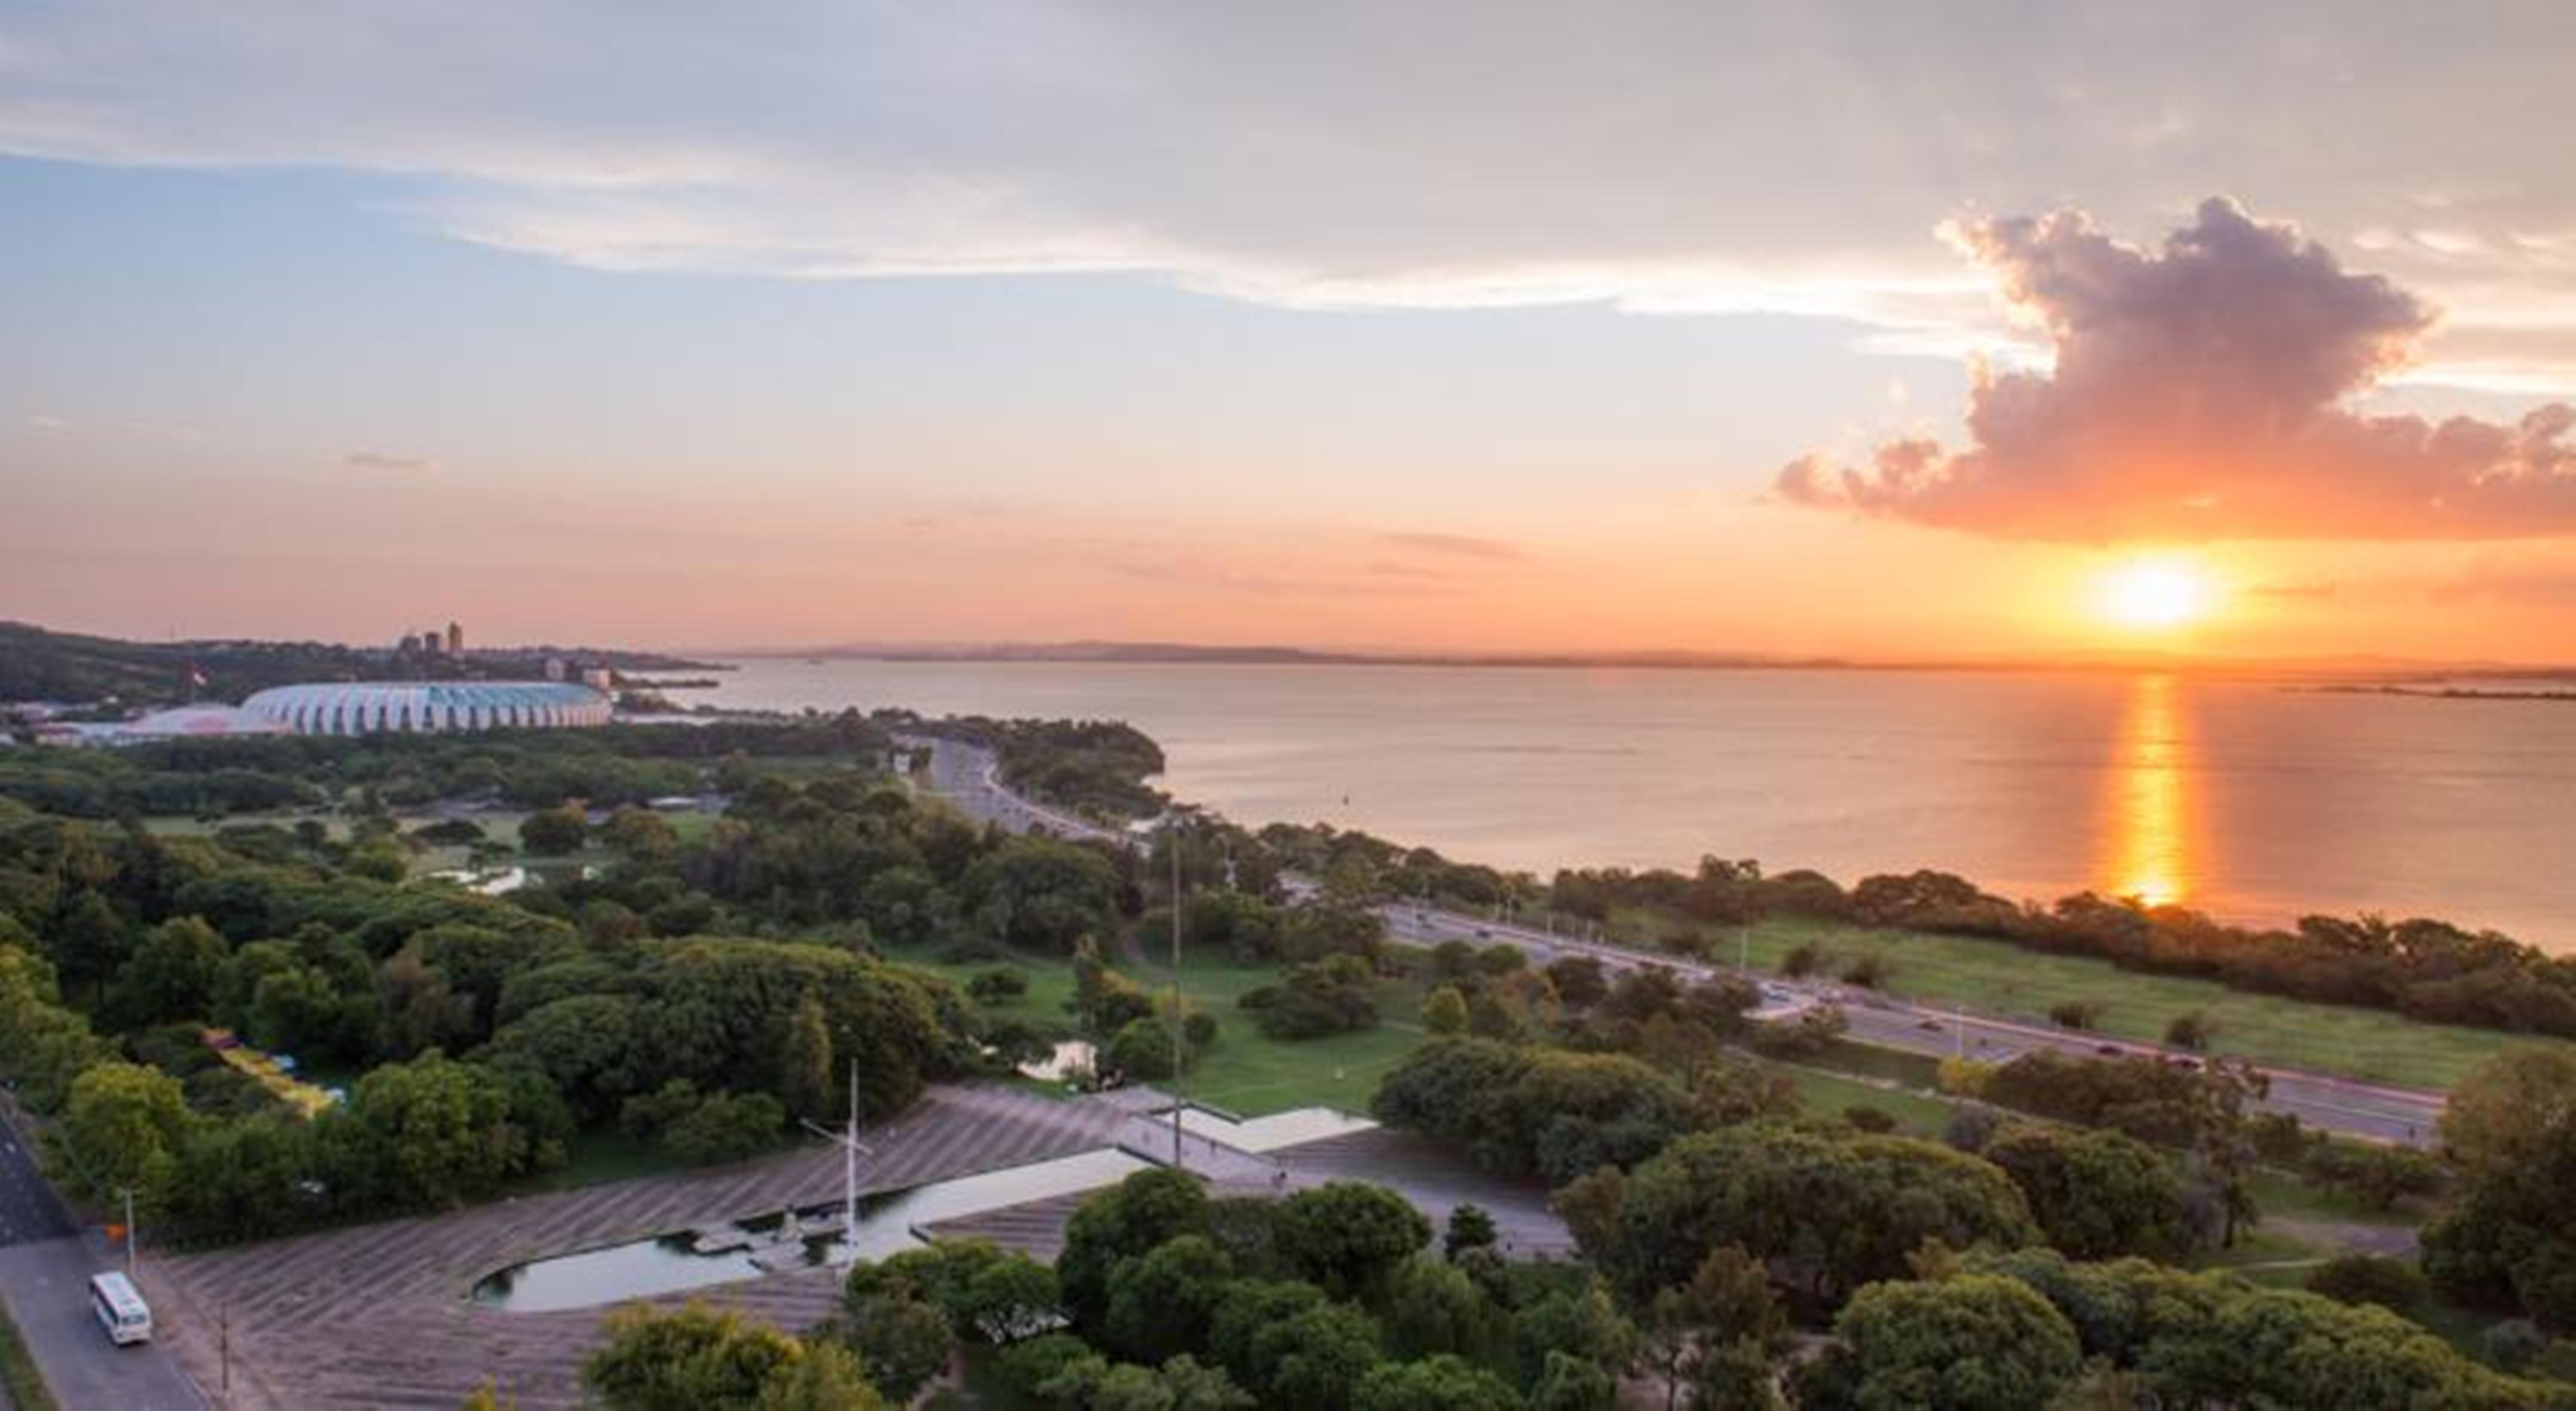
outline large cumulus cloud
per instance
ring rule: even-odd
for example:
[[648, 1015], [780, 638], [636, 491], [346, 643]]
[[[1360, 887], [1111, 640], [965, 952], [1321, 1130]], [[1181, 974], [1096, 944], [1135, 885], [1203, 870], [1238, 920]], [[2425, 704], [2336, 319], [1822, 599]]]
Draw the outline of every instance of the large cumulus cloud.
[[2014, 308], [2039, 322], [2056, 349], [2048, 372], [1979, 370], [1971, 390], [1965, 450], [1913, 438], [1879, 445], [1863, 467], [1838, 467], [1814, 455], [1785, 467], [1776, 486], [1786, 499], [2005, 538], [2075, 541], [2258, 539], [2471, 539], [2576, 534], [2576, 448], [2566, 438], [2576, 413], [2561, 403], [2539, 407], [2514, 424], [2357, 413], [2350, 401], [2404, 363], [2434, 320], [2430, 309], [2381, 277], [2345, 271], [2330, 252], [2283, 224], [2259, 222], [2227, 200], [2211, 198], [2156, 251], [2119, 243], [2076, 212], [1992, 220], [1961, 231], [1962, 245], [1996, 274]]

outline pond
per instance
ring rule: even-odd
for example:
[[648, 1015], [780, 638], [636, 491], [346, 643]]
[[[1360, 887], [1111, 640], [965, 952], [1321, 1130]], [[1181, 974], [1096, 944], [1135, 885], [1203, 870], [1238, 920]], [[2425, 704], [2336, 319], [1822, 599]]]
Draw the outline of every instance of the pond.
[[1110, 1185], [1150, 1164], [1119, 1150], [1105, 1149], [862, 1197], [856, 1239], [841, 1238], [839, 1204], [813, 1207], [523, 1263], [496, 1272], [476, 1284], [469, 1297], [478, 1304], [511, 1312], [542, 1312], [595, 1307], [748, 1279], [792, 1268], [844, 1263], [854, 1258], [878, 1259], [920, 1244], [915, 1229], [979, 1213]]

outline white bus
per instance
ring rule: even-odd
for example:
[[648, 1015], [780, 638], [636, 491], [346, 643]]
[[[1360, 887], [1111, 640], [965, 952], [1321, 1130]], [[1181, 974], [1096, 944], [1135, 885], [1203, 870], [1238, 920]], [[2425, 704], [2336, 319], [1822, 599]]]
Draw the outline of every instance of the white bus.
[[119, 1345], [149, 1341], [152, 1336], [152, 1317], [148, 1306], [127, 1276], [121, 1272], [110, 1271], [94, 1275], [89, 1282], [92, 1311], [113, 1342]]

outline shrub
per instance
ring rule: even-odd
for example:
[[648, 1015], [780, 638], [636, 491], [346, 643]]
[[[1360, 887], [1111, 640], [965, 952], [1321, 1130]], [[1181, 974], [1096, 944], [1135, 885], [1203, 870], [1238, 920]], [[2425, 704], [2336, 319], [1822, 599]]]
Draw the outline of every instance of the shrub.
[[2091, 1030], [2095, 1028], [2103, 1012], [2103, 1007], [2099, 1002], [2087, 1000], [2070, 1000], [2051, 1005], [2047, 1013], [2052, 1022], [2063, 1028], [2074, 1030]]
[[2215, 1032], [2215, 1025], [2198, 1010], [2176, 1015], [2167, 1026], [2164, 1036], [2165, 1042], [2171, 1046], [2198, 1051], [2206, 1049]]
[[2347, 1304], [2374, 1304], [2402, 1314], [2419, 1303], [2426, 1291], [2426, 1280], [2412, 1264], [2388, 1257], [2355, 1254], [2335, 1257], [2316, 1267], [2305, 1282], [2308, 1290]]
[[966, 987], [970, 996], [979, 1002], [989, 1004], [1015, 999], [1026, 994], [1029, 988], [1027, 977], [1020, 971], [1008, 969], [994, 969], [978, 973], [969, 979]]
[[1841, 978], [1845, 983], [1867, 989], [1882, 989], [1892, 973], [1893, 965], [1883, 956], [1872, 953], [1859, 956], [1847, 963], [1841, 972]]
[[1783, 956], [1779, 966], [1780, 973], [1791, 978], [1802, 978], [1816, 973], [1825, 964], [1825, 955], [1817, 943], [1808, 940], [1794, 947]]
[[1845, 1122], [1853, 1128], [1866, 1133], [1887, 1133], [1895, 1130], [1899, 1124], [1896, 1118], [1879, 1108], [1865, 1104], [1852, 1104], [1845, 1108], [1842, 1115]]

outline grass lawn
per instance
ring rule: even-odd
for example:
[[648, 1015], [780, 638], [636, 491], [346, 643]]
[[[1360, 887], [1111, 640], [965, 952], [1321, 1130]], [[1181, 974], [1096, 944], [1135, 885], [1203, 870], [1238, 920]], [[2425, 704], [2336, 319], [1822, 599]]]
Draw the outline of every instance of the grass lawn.
[[[2484, 1030], [2422, 1023], [2383, 1011], [2317, 1004], [2232, 990], [2216, 981], [2128, 972], [2096, 959], [2040, 953], [1990, 939], [1860, 929], [1800, 918], [1775, 918], [1749, 928], [1751, 964], [1769, 973], [1793, 947], [1812, 940], [1828, 955], [1827, 975], [1862, 955], [1878, 955], [1889, 964], [1888, 993], [1940, 1005], [1963, 1004], [1972, 1012], [2044, 1023], [2047, 1009], [2061, 1001], [2086, 1000], [2103, 1006], [2097, 1027], [2107, 1035], [2158, 1041], [2173, 1018], [2196, 1010], [2215, 1025], [2213, 1051], [2283, 1066], [2422, 1088], [2447, 1088], [2494, 1053], [2527, 1039]], [[1654, 934], [1665, 928], [1647, 918], [1628, 916], [1619, 929], [1628, 934]], [[1733, 931], [1711, 930], [1719, 958], [1731, 960], [1737, 952]]]
[[41, 1376], [16, 1326], [4, 1309], [0, 1309], [0, 1402], [14, 1407], [16, 1411], [55, 1411], [58, 1405]]
[[1855, 1106], [1874, 1108], [1896, 1119], [1901, 1134], [1938, 1139], [1946, 1132], [1953, 1108], [1949, 1102], [1915, 1091], [1883, 1088], [1859, 1079], [1800, 1066], [1765, 1065], [1775, 1067], [1796, 1083], [1805, 1100], [1808, 1115], [1833, 1118]]
[[[1217, 1041], [1185, 1072], [1187, 1094], [1211, 1106], [1248, 1116], [1317, 1105], [1364, 1113], [1380, 1079], [1416, 1047], [1422, 1035], [1415, 1019], [1425, 991], [1409, 981], [1381, 981], [1377, 999], [1382, 1022], [1377, 1028], [1298, 1041], [1268, 1038], [1236, 1003], [1246, 993], [1279, 980], [1279, 967], [1215, 957], [1184, 960], [1182, 989], [1192, 1005], [1213, 1015], [1220, 1025]], [[989, 1014], [1071, 1031], [1073, 1020], [1065, 1006], [1074, 989], [1069, 960], [1025, 954], [1006, 961], [951, 962], [929, 948], [892, 952], [895, 960], [938, 973], [962, 984], [976, 974], [993, 969], [1015, 969], [1029, 981], [1027, 994], [986, 1007]], [[1121, 961], [1113, 966], [1160, 996], [1168, 991], [1169, 967]]]

